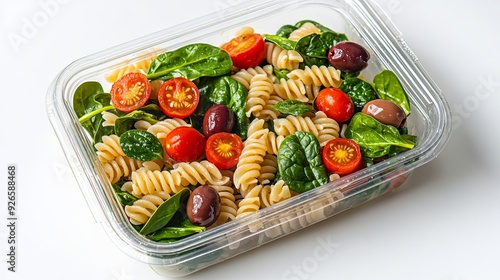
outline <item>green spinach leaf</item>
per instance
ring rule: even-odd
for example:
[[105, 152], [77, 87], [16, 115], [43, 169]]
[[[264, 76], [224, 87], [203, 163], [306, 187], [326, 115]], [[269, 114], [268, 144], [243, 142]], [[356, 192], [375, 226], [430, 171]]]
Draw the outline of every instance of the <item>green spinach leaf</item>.
[[147, 237], [154, 241], [161, 242], [165, 241], [167, 242], [171, 242], [196, 233], [200, 233], [206, 230], [206, 227], [193, 225], [190, 221], [186, 218], [181, 224], [173, 226], [168, 225], [156, 231]]
[[345, 34], [336, 32], [325, 26], [315, 21], [311, 20], [303, 20], [298, 22], [294, 25], [298, 28], [299, 28], [306, 23], [311, 23], [317, 27], [321, 32], [326, 32], [333, 33], [335, 38], [335, 43], [337, 43], [342, 41], [346, 41], [349, 39], [348, 38]]
[[288, 38], [293, 31], [299, 28], [295, 26], [287, 24], [288, 25], [284, 25], [278, 29], [275, 35], [285, 38]]
[[137, 160], [144, 161], [149, 161], [161, 158], [163, 157], [163, 149], [161, 144], [156, 136], [149, 132], [142, 130], [134, 129], [124, 132], [120, 137], [120, 145], [123, 151], [127, 157]]
[[136, 121], [140, 120], [144, 120], [149, 122], [152, 124], [156, 123], [159, 119], [163, 116], [159, 107], [155, 104], [150, 104], [143, 107], [133, 111], [125, 115], [118, 118], [115, 122], [115, 126], [114, 130], [116, 135], [121, 136], [125, 132], [133, 128]]
[[110, 135], [113, 131], [112, 127], [108, 127], [106, 128], [102, 126], [103, 120], [101, 113], [103, 111], [114, 110], [114, 108], [111, 104], [110, 96], [108, 93], [104, 93], [101, 84], [93, 81], [83, 83], [77, 88], [73, 97], [73, 108], [81, 123], [84, 128], [92, 137], [94, 143], [100, 141], [103, 135]]
[[324, 32], [320, 34], [315, 33], [303, 37], [298, 41], [294, 49], [301, 54], [304, 60], [304, 64], [310, 67], [314, 65], [320, 66], [322, 65], [329, 66], [328, 57], [328, 52], [333, 45], [338, 41], [337, 34], [332, 32]]
[[269, 34], [264, 34], [263, 37], [265, 40], [271, 42], [275, 44], [283, 49], [288, 50], [294, 50], [296, 46], [297, 42], [290, 40], [287, 38], [281, 36]]
[[309, 112], [311, 112], [315, 111], [313, 107], [310, 104], [296, 100], [283, 100], [272, 106], [272, 109], [279, 111], [280, 113], [288, 115], [301, 116]]
[[205, 76], [218, 76], [226, 74], [231, 71], [232, 65], [232, 61], [228, 53], [217, 47], [207, 44], [200, 43], [187, 45], [176, 50], [163, 53], [158, 56], [151, 64], [147, 72], [148, 79], [159, 79], [166, 80], [175, 77], [181, 76], [186, 78], [192, 80]]
[[360, 148], [363, 155], [364, 156], [372, 158], [377, 158], [383, 156], [388, 155], [392, 147], [399, 147], [408, 149], [412, 149], [415, 145], [402, 137], [394, 126], [382, 124], [374, 118], [366, 114], [360, 113], [356, 113], [352, 118], [345, 132], [345, 137], [356, 141]]
[[133, 204], [137, 199], [137, 198], [128, 192], [126, 191], [122, 191], [119, 186], [113, 185], [113, 188], [116, 195], [118, 199], [123, 206], [129, 205], [129, 206]]
[[286, 137], [285, 138], [279, 148], [277, 157], [278, 161], [278, 170], [281, 177], [293, 192], [301, 193], [322, 185], [326, 184], [328, 181], [323, 163], [321, 158], [320, 147], [318, 140], [312, 133], [299, 131]]
[[373, 86], [379, 98], [388, 100], [392, 101], [402, 107], [406, 115], [409, 116], [411, 111], [409, 99], [407, 94], [395, 73], [389, 70], [384, 70], [376, 75], [373, 80]]
[[340, 84], [339, 88], [343, 91], [350, 97], [353, 102], [355, 106], [356, 111], [361, 111], [364, 105], [368, 102], [372, 100], [377, 98], [375, 91], [370, 83], [356, 77], [349, 77], [344, 80]]
[[190, 193], [190, 189], [185, 188], [171, 197], [159, 206], [156, 210], [150, 217], [146, 223], [140, 231], [141, 234], [146, 235], [150, 234], [162, 228], [169, 223], [170, 220], [175, 214], [179, 209], [181, 204], [185, 202], [188, 198]]
[[[202, 119], [206, 111], [214, 104], [223, 104], [228, 106], [232, 110], [235, 115], [237, 120], [233, 129], [233, 131], [245, 140], [248, 126], [248, 119], [246, 116], [246, 104], [248, 91], [243, 84], [235, 80], [229, 76], [214, 77], [216, 78], [207, 77], [200, 79], [198, 86], [200, 93], [200, 101], [194, 115], [199, 119]], [[192, 119], [192, 124], [198, 124], [202, 122]]]

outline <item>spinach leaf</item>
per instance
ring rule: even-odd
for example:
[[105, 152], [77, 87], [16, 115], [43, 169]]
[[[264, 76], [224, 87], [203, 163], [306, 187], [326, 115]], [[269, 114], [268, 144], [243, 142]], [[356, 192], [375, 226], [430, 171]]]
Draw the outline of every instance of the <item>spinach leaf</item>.
[[147, 237], [154, 241], [162, 242], [166, 241], [167, 242], [171, 242], [179, 239], [196, 233], [200, 233], [206, 230], [206, 227], [193, 225], [187, 218], [179, 225], [175, 226], [166, 226], [156, 231]]
[[160, 108], [155, 104], [149, 104], [149, 105], [142, 107], [116, 119], [115, 126], [114, 130], [116, 135], [121, 136], [125, 132], [133, 128], [136, 121], [140, 120], [144, 120], [149, 122], [153, 124], [157, 122], [162, 116]]
[[293, 31], [299, 28], [295, 26], [287, 24], [281, 27], [277, 30], [276, 35], [284, 38], [288, 38]]
[[287, 75], [291, 71], [287, 69], [279, 69], [275, 67], [273, 67], [273, 72], [276, 77], [278, 81], [282, 81], [280, 80], [283, 79], [288, 80], [289, 79]]
[[[408, 148], [406, 147], [395, 146], [391, 146], [391, 147], [388, 154], [389, 157], [395, 156], [403, 152], [408, 150]], [[404, 134], [400, 136], [406, 141], [410, 143], [416, 144], [417, 136], [414, 135]]]
[[127, 157], [137, 160], [144, 161], [148, 161], [158, 159], [163, 157], [163, 149], [161, 144], [156, 136], [149, 132], [142, 130], [134, 129], [124, 132], [120, 137], [120, 145], [123, 151]]
[[401, 106], [407, 116], [409, 116], [411, 111], [409, 99], [407, 94], [395, 73], [389, 70], [384, 70], [376, 75], [373, 80], [373, 86], [379, 98], [389, 100]]
[[279, 101], [279, 102], [272, 106], [272, 109], [276, 110], [283, 114], [298, 116], [302, 116], [306, 113], [315, 111], [313, 107], [307, 103], [296, 100], [282, 100], [284, 101]]
[[103, 89], [100, 83], [92, 81], [82, 83], [78, 88], [77, 88], [73, 97], [73, 108], [81, 123], [84, 128], [92, 137], [94, 143], [100, 141], [103, 135], [108, 135], [112, 133], [112, 127], [108, 127], [106, 128], [102, 126], [103, 119], [100, 113], [103, 111], [114, 110], [114, 108], [111, 104], [110, 96], [108, 93], [104, 93]]
[[382, 124], [374, 118], [366, 114], [360, 113], [356, 113], [352, 118], [344, 134], [346, 138], [349, 138], [357, 142], [360, 147], [362, 154], [367, 157], [376, 158], [383, 156], [388, 155], [392, 147], [400, 147], [408, 149], [414, 148], [415, 144], [401, 137], [398, 130], [394, 126]]
[[350, 97], [353, 102], [355, 106], [355, 110], [359, 112], [367, 102], [377, 98], [375, 91], [370, 83], [356, 77], [349, 77], [344, 80], [340, 84], [339, 88], [343, 91]]
[[328, 52], [333, 45], [338, 42], [337, 34], [332, 32], [324, 32], [320, 34], [315, 33], [303, 37], [298, 41], [294, 49], [301, 54], [304, 60], [304, 64], [310, 67], [314, 65], [320, 66], [322, 65], [329, 66], [328, 57]]
[[129, 205], [129, 206], [133, 204], [137, 199], [137, 198], [128, 192], [126, 191], [122, 191], [119, 186], [113, 185], [113, 189], [118, 199], [123, 206]]
[[159, 79], [166, 80], [175, 77], [181, 76], [186, 78], [192, 80], [205, 76], [217, 76], [227, 74], [232, 69], [232, 61], [228, 53], [217, 47], [207, 44], [200, 43], [198, 44], [192, 44], [184, 46], [176, 50], [160, 54], [151, 64], [147, 72], [148, 79]]
[[286, 50], [294, 50], [296, 46], [297, 42], [290, 40], [286, 37], [279, 36], [277, 35], [267, 34], [263, 34], [263, 38], [267, 41], [271, 42], [282, 48]]
[[[246, 104], [248, 91], [243, 84], [235, 80], [229, 76], [214, 77], [216, 78], [206, 77], [199, 80], [198, 87], [200, 94], [200, 101], [194, 115], [199, 119], [202, 119], [206, 111], [214, 104], [223, 104], [228, 106], [233, 112], [237, 120], [233, 129], [233, 131], [245, 140], [248, 126], [248, 119], [246, 116]], [[201, 123], [201, 121], [192, 119], [193, 124]]]
[[141, 234], [146, 235], [150, 234], [162, 228], [169, 223], [170, 220], [179, 209], [181, 204], [185, 202], [188, 198], [190, 193], [190, 189], [184, 188], [179, 192], [174, 195], [160, 205], [156, 210], [150, 217], [146, 223], [140, 231]]
[[281, 177], [293, 192], [301, 193], [322, 185], [326, 184], [328, 180], [325, 172], [325, 168], [321, 159], [320, 146], [318, 140], [312, 133], [299, 131], [286, 137], [285, 138], [279, 148], [277, 157], [278, 161], [278, 169]]
[[342, 33], [338, 33], [323, 25], [315, 21], [311, 20], [301, 20], [294, 25], [298, 28], [299, 28], [306, 23], [311, 23], [315, 26], [322, 32], [328, 32], [337, 34], [334, 36], [337, 38], [337, 42], [343, 41], [347, 41], [348, 39], [346, 35]]

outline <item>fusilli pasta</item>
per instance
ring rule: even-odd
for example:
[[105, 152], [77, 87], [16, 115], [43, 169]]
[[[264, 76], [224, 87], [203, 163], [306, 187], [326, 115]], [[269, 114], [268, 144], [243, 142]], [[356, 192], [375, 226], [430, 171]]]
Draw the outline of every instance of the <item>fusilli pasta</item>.
[[261, 206], [262, 208], [270, 206], [287, 199], [291, 197], [292, 195], [288, 187], [283, 180], [279, 180], [276, 184], [272, 185], [267, 185], [262, 188], [260, 196], [261, 200]]
[[162, 191], [158, 191], [153, 194], [149, 194], [135, 201], [133, 205], [129, 205], [125, 206], [125, 212], [129, 219], [132, 224], [137, 225], [145, 224], [151, 216], [162, 203], [170, 198], [170, 194]]
[[276, 68], [281, 69], [285, 69], [289, 70], [298, 69], [299, 65], [303, 60], [302, 56], [295, 50], [286, 50], [275, 44], [270, 42], [265, 42], [266, 57], [266, 61], [270, 64]]
[[296, 69], [288, 73], [287, 75], [289, 79], [301, 81], [304, 85], [311, 85], [329, 87], [339, 87], [341, 80], [340, 71], [336, 69], [332, 66], [326, 66], [322, 65], [318, 67], [317, 65], [313, 65], [312, 67], [306, 66], [302, 69]]
[[301, 38], [311, 34], [319, 34], [321, 33], [320, 29], [313, 24], [309, 22], [306, 22], [297, 29], [291, 32], [288, 38], [289, 40], [296, 41], [300, 40]]
[[125, 155], [120, 145], [120, 139], [118, 135], [113, 134], [108, 136], [106, 135], [102, 137], [101, 142], [96, 143], [94, 146], [97, 151], [96, 151], [99, 161], [103, 164], [114, 160], [117, 156], [125, 156]]
[[242, 84], [248, 89], [249, 89], [251, 80], [255, 75], [260, 74], [265, 74], [274, 84], [275, 77], [273, 73], [273, 69], [272, 65], [266, 65], [262, 67], [261, 66], [257, 66], [252, 68], [241, 69], [232, 75], [230, 76], [234, 79]]
[[249, 89], [247, 97], [246, 110], [246, 117], [254, 116], [258, 117], [269, 99], [273, 91], [273, 84], [271, 80], [264, 74], [256, 74], [251, 80]]

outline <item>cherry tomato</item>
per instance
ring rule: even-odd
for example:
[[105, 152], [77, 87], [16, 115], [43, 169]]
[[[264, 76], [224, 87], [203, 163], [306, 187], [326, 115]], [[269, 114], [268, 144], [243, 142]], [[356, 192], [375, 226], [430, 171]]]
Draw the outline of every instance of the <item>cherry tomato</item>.
[[337, 88], [326, 88], [321, 90], [315, 100], [315, 105], [317, 109], [322, 111], [329, 117], [333, 119], [339, 123], [343, 123], [348, 121], [354, 115], [355, 109], [353, 102], [347, 94], [341, 90]]
[[242, 139], [238, 135], [226, 132], [220, 132], [211, 135], [207, 140], [206, 145], [206, 154], [207, 160], [213, 163], [218, 168], [223, 170], [232, 168], [236, 166], [244, 146]]
[[178, 162], [189, 162], [197, 160], [202, 156], [205, 151], [206, 139], [199, 131], [191, 127], [186, 126], [182, 126], [173, 129], [167, 136], [165, 139], [165, 143], [164, 148], [166, 153], [174, 160]]
[[255, 67], [262, 63], [266, 56], [265, 49], [265, 44], [261, 34], [252, 33], [250, 34], [245, 34], [234, 38], [228, 42], [222, 45], [221, 48], [227, 52], [230, 56], [233, 62], [233, 65], [239, 68], [246, 68]]
[[151, 89], [150, 84], [147, 78], [144, 74], [136, 72], [132, 72], [125, 75], [114, 83], [113, 84], [110, 91], [111, 101], [115, 108], [123, 112], [127, 113], [132, 111], [145, 105], [149, 99], [151, 94]]
[[191, 115], [195, 110], [199, 102], [200, 96], [198, 88], [192, 81], [183, 77], [175, 77], [164, 82], [161, 86], [158, 93], [158, 99], [159, 105], [164, 114], [173, 118], [185, 118]]
[[336, 138], [331, 140], [323, 147], [322, 154], [322, 158], [325, 165], [330, 172], [335, 173], [339, 175], [346, 175], [358, 170], [359, 167], [361, 166], [362, 158], [359, 146], [356, 142], [350, 139], [344, 138]]

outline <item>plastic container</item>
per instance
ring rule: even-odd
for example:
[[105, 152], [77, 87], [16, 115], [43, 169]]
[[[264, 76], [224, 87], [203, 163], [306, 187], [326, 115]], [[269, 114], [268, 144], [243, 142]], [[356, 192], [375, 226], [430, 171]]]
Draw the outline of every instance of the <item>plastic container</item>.
[[[349, 209], [379, 196], [404, 183], [412, 170], [434, 159], [443, 148], [450, 136], [451, 130], [451, 117], [449, 108], [441, 92], [428, 75], [399, 32], [380, 8], [370, 1], [348, 0], [313, 0], [249, 2], [253, 4], [242, 4], [144, 37], [80, 59], [63, 69], [50, 86], [46, 101], [48, 116], [59, 139], [64, 152], [94, 217], [105, 229], [110, 237], [124, 252], [140, 261], [148, 264], [159, 274], [172, 277], [186, 275], [228, 259]], [[101, 82], [107, 91], [111, 85], [104, 80], [104, 72], [143, 59], [152, 50], [172, 50], [192, 42], [206, 42], [217, 46], [233, 37], [236, 30], [243, 26], [251, 26], [259, 33], [272, 33], [285, 24], [291, 24], [304, 19], [314, 20], [338, 32], [345, 33], [349, 39], [365, 46], [371, 53], [370, 66], [363, 73], [367, 81], [383, 69], [390, 69], [397, 74], [410, 97], [412, 112], [407, 121], [410, 133], [418, 136], [418, 143], [414, 149], [345, 177], [244, 217], [173, 243], [163, 244], [151, 241], [138, 234], [129, 223], [93, 150], [91, 140], [80, 125], [72, 107], [73, 94], [78, 85], [85, 81], [94, 80]]]

